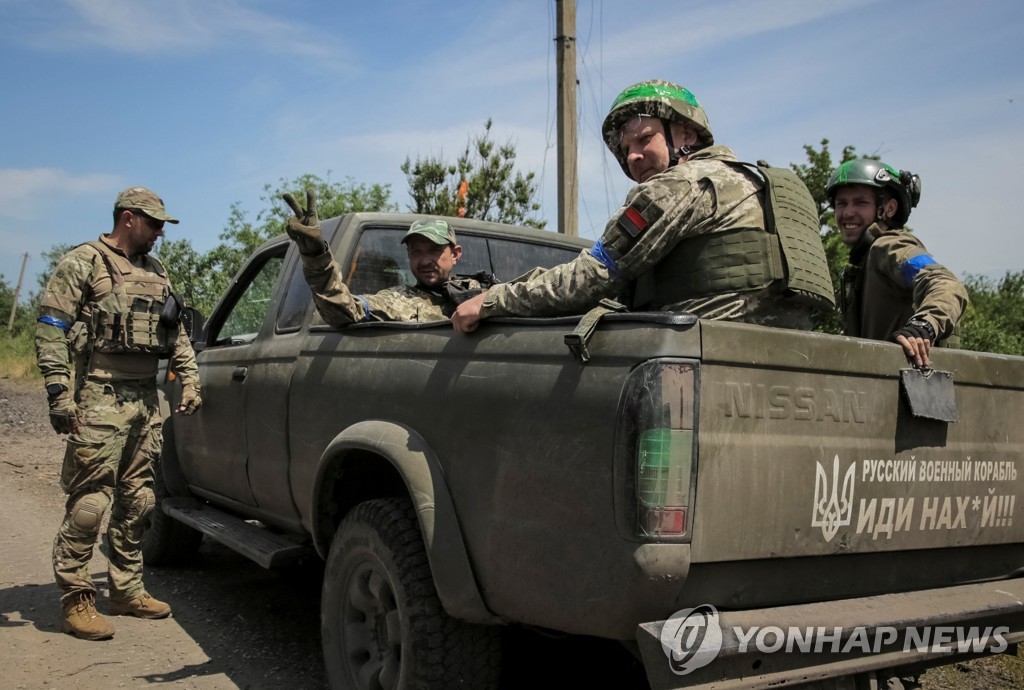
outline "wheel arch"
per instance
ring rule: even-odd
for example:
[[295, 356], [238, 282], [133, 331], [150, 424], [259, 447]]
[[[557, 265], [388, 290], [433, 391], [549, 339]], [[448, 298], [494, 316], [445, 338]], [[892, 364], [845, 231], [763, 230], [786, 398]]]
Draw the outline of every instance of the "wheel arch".
[[473, 623], [493, 624], [503, 622], [488, 610], [479, 591], [450, 493], [439, 461], [422, 437], [413, 430], [399, 423], [379, 420], [368, 420], [354, 424], [337, 435], [323, 452], [317, 471], [310, 509], [314, 544], [321, 557], [326, 558], [333, 538], [344, 516], [363, 500], [406, 494], [414, 505], [435, 586], [442, 604], [451, 616]]

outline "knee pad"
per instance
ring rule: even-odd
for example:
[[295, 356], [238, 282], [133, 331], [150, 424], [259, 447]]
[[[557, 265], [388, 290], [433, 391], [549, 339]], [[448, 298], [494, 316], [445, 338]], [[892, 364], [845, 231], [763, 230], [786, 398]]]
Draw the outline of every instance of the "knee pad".
[[93, 493], [84, 496], [78, 500], [71, 512], [71, 524], [77, 529], [86, 534], [97, 534], [104, 514], [110, 502], [110, 498], [104, 493]]
[[132, 499], [133, 507], [137, 513], [140, 520], [144, 520], [150, 516], [154, 509], [155, 505], [155, 496], [152, 488], [146, 486], [135, 493]]

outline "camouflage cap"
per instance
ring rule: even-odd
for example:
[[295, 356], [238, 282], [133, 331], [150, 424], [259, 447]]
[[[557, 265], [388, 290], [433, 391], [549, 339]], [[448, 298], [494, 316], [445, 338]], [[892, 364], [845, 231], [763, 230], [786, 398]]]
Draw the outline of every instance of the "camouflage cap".
[[411, 235], [419, 235], [423, 236], [437, 244], [442, 245], [448, 244], [455, 245], [457, 244], [456, 238], [454, 230], [447, 221], [439, 218], [432, 219], [423, 219], [415, 221], [401, 241], [404, 244]]
[[162, 199], [149, 189], [142, 187], [131, 187], [120, 192], [115, 202], [114, 209], [135, 209], [156, 220], [164, 221], [175, 224], [179, 223], [179, 220], [169, 215], [166, 211]]

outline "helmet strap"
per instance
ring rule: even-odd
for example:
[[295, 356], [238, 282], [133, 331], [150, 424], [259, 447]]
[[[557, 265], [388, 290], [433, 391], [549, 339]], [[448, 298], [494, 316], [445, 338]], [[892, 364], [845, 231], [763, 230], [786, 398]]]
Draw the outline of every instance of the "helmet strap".
[[662, 119], [664, 134], [669, 154], [669, 160], [668, 167], [673, 167], [679, 163], [684, 156], [687, 156], [695, 150], [683, 144], [677, 148], [675, 148], [670, 123], [668, 119]]

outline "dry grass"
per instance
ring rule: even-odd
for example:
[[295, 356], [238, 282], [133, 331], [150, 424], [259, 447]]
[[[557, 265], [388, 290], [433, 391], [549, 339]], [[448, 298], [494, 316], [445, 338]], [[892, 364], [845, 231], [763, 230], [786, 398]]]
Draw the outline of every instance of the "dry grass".
[[931, 669], [921, 677], [921, 686], [923, 690], [978, 690], [1024, 688], [1024, 647], [1015, 654], [1004, 654], [951, 664]]
[[35, 380], [42, 379], [36, 364], [33, 339], [31, 332], [12, 337], [5, 334], [0, 334], [0, 377], [5, 378]]

